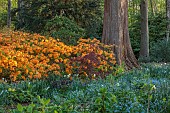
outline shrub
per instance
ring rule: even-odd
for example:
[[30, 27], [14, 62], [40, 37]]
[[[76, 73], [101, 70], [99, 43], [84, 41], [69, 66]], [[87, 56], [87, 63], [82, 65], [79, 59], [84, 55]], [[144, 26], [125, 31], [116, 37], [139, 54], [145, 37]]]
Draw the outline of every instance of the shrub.
[[[151, 47], [152, 47], [152, 43], [153, 43], [159, 40], [162, 40], [166, 33], [166, 26], [167, 22], [166, 20], [165, 13], [163, 12], [159, 12], [157, 13], [153, 16], [152, 12], [151, 14], [150, 12], [148, 16], [149, 20], [148, 18], [149, 34], [149, 38]], [[129, 33], [131, 40], [132, 47], [137, 58], [139, 56], [140, 46], [140, 34], [139, 36], [140, 32], [140, 14], [138, 13], [135, 15], [131, 16], [131, 18], [132, 22], [130, 22], [129, 27]]]
[[161, 61], [166, 62], [170, 62], [170, 40], [168, 43], [167, 40], [163, 39], [165, 40], [161, 40], [152, 44], [150, 51], [151, 60], [154, 61], [159, 62], [163, 62]]
[[[95, 61], [93, 59], [97, 60], [98, 65], [93, 63], [94, 70], [95, 72], [99, 70], [103, 72], [104, 73], [109, 72], [113, 72], [114, 70], [115, 58], [113, 53], [111, 50], [111, 46], [101, 44], [98, 40], [94, 39], [93, 40], [87, 39], [81, 39], [79, 40], [79, 44], [76, 46], [68, 46], [61, 42], [52, 38], [52, 37], [47, 38], [38, 34], [32, 34], [20, 32], [13, 32], [9, 35], [5, 34], [0, 34], [0, 70], [1, 76], [0, 74], [0, 79], [5, 78], [8, 80], [10, 80], [14, 81], [23, 79], [24, 80], [28, 79], [44, 78], [48, 76], [48, 74], [53, 73], [61, 76], [65, 74], [75, 74], [73, 73], [80, 74], [83, 70], [84, 74], [83, 75], [87, 76], [87, 74], [95, 74], [88, 70], [92, 67], [91, 66], [84, 69], [80, 68], [84, 65], [84, 62], [77, 61], [73, 62], [72, 63], [72, 59], [76, 59], [83, 58], [83, 59], [87, 56], [93, 55], [90, 53], [93, 53], [95, 57], [92, 59], [88, 59], [85, 64], [86, 65], [91, 65], [91, 62]], [[75, 72], [75, 69], [77, 69], [78, 73]], [[105, 67], [100, 67], [103, 65]], [[75, 65], [72, 64], [74, 63]], [[79, 67], [74, 67], [77, 66]]]
[[0, 16], [0, 27], [1, 29], [7, 25], [6, 21], [7, 15], [6, 13], [2, 13], [1, 11]]
[[92, 79], [94, 79], [94, 77], [99, 75], [99, 76], [103, 78], [104, 77], [109, 74], [114, 74], [115, 70], [114, 69], [116, 61], [112, 50], [111, 49], [112, 46], [104, 45], [98, 40], [96, 39], [90, 40], [92, 39], [81, 39], [78, 41], [78, 45], [74, 48], [74, 55], [75, 53], [77, 57], [75, 57], [71, 58], [70, 66], [73, 66], [73, 71], [76, 75], [76, 73], [86, 75], [84, 76], [88, 76]]
[[62, 39], [62, 41], [66, 44], [72, 45], [76, 44], [77, 40], [78, 42], [79, 37], [83, 36], [84, 34], [84, 29], [80, 28], [75, 22], [66, 17], [62, 16], [55, 16], [55, 18], [52, 18], [54, 19], [48, 21], [45, 26], [45, 30], [44, 30], [45, 35], [51, 35], [53, 37]]

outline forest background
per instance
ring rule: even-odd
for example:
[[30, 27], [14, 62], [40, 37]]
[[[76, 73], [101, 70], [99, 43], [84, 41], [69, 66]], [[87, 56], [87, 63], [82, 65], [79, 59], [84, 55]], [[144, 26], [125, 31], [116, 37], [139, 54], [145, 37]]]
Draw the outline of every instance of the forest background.
[[[77, 41], [80, 37], [89, 38], [96, 38], [101, 40], [103, 27], [104, 0], [54, 0], [46, 1], [38, 0], [36, 1], [32, 0], [26, 1], [28, 0], [11, 0], [11, 23], [12, 21], [11, 27], [12, 29], [25, 31], [33, 33], [39, 33], [43, 35], [50, 36], [57, 38], [59, 38], [68, 45], [75, 45]], [[166, 0], [149, 0], [148, 9], [148, 19], [150, 51], [150, 61], [163, 62], [167, 62], [170, 60], [169, 56], [169, 49], [167, 46], [163, 46], [167, 43], [166, 41], [167, 25], [166, 4]], [[140, 50], [141, 26], [140, 0], [129, 0], [128, 16], [129, 20], [129, 31], [131, 42], [132, 47], [135, 55], [138, 59]], [[7, 25], [8, 7], [8, 1], [1, 0], [0, 15], [0, 27], [3, 28]]]

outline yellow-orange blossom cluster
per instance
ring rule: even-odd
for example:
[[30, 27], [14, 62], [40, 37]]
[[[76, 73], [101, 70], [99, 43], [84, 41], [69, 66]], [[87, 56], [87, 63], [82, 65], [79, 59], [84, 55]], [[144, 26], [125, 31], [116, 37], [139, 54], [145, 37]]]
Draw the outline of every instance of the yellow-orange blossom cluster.
[[[106, 68], [112, 70], [113, 70], [113, 66], [116, 62], [115, 63], [115, 58], [113, 52], [109, 49], [112, 47], [105, 45], [101, 44], [97, 39], [89, 40], [91, 39], [80, 39], [77, 46], [68, 46], [61, 42], [56, 40], [51, 37], [47, 38], [38, 34], [32, 34], [21, 32], [13, 32], [9, 35], [0, 33], [0, 79], [5, 78], [14, 81], [23, 79], [24, 80], [27, 78], [31, 79], [38, 78], [47, 77], [49, 73], [54, 73], [58, 75], [62, 76], [62, 74], [72, 74], [74, 66], [70, 65], [69, 61], [70, 63], [71, 58], [79, 57], [83, 57], [91, 52], [96, 52], [94, 53], [100, 55], [104, 55], [104, 56], [106, 60], [103, 60], [102, 61], [99, 56], [98, 60], [101, 60], [100, 64], [95, 68], [97, 68], [104, 71], [105, 70], [101, 68], [101, 66]], [[101, 46], [102, 48], [98, 47]], [[90, 61], [86, 61], [89, 62], [90, 64]]]

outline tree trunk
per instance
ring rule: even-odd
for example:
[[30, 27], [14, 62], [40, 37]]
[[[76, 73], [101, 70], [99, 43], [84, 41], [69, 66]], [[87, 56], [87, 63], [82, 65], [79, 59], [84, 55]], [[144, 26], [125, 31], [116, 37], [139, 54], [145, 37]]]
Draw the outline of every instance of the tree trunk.
[[169, 41], [169, 37], [170, 27], [170, 0], [166, 0], [166, 12], [168, 24], [167, 25], [167, 34], [166, 32], [167, 43]]
[[152, 13], [154, 16], [155, 14], [154, 4], [152, 0], [150, 0], [150, 4]]
[[128, 30], [128, 0], [105, 0], [104, 5], [104, 20], [103, 27], [102, 42], [105, 44], [113, 44], [117, 45], [113, 48], [117, 62], [117, 64], [122, 65], [124, 62], [125, 66], [129, 69], [131, 69], [134, 67], [138, 67], [138, 64], [131, 47]]
[[155, 14], [159, 11], [157, 11], [158, 9], [157, 8], [157, 4], [155, 0], [152, 0], [153, 4], [153, 6]]
[[143, 58], [142, 59], [144, 58], [146, 61], [149, 57], [149, 36], [148, 21], [148, 0], [141, 0], [140, 8], [141, 16], [141, 34], [140, 49], [140, 54], [139, 58]]
[[10, 28], [11, 24], [11, 0], [8, 0], [8, 10], [7, 23], [7, 27]]
[[17, 17], [18, 15], [18, 19], [19, 25], [21, 23], [20, 16], [21, 10], [20, 12], [21, 8], [21, 0], [18, 0], [17, 5], [18, 9], [18, 13]]
[[24, 14], [23, 9], [24, 1], [22, 0], [18, 0], [18, 5], [17, 3], [18, 9], [18, 13], [17, 18], [18, 16], [18, 21], [19, 25], [17, 29], [24, 27], [23, 26], [24, 19], [23, 21], [22, 16], [23, 12]]

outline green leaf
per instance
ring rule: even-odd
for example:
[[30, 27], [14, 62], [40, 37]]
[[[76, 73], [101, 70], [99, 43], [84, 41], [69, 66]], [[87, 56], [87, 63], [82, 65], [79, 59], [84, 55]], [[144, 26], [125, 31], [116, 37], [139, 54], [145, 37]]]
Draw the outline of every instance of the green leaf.
[[100, 104], [102, 101], [103, 100], [99, 97], [95, 100], [95, 104]]
[[107, 91], [107, 89], [105, 88], [101, 88], [100, 91], [100, 93], [106, 93]]
[[17, 107], [18, 111], [22, 112], [23, 110], [23, 106], [20, 104], [18, 104]]
[[33, 111], [34, 106], [35, 108], [35, 104], [32, 103], [28, 106], [27, 111], [30, 113], [34, 112]]
[[116, 96], [112, 94], [111, 93], [111, 98], [112, 102], [117, 102]]
[[50, 103], [50, 99], [46, 99], [48, 100], [44, 100], [44, 104], [47, 105]]
[[35, 109], [33, 113], [42, 113], [40, 111], [36, 110]]
[[55, 109], [54, 113], [58, 113]]

